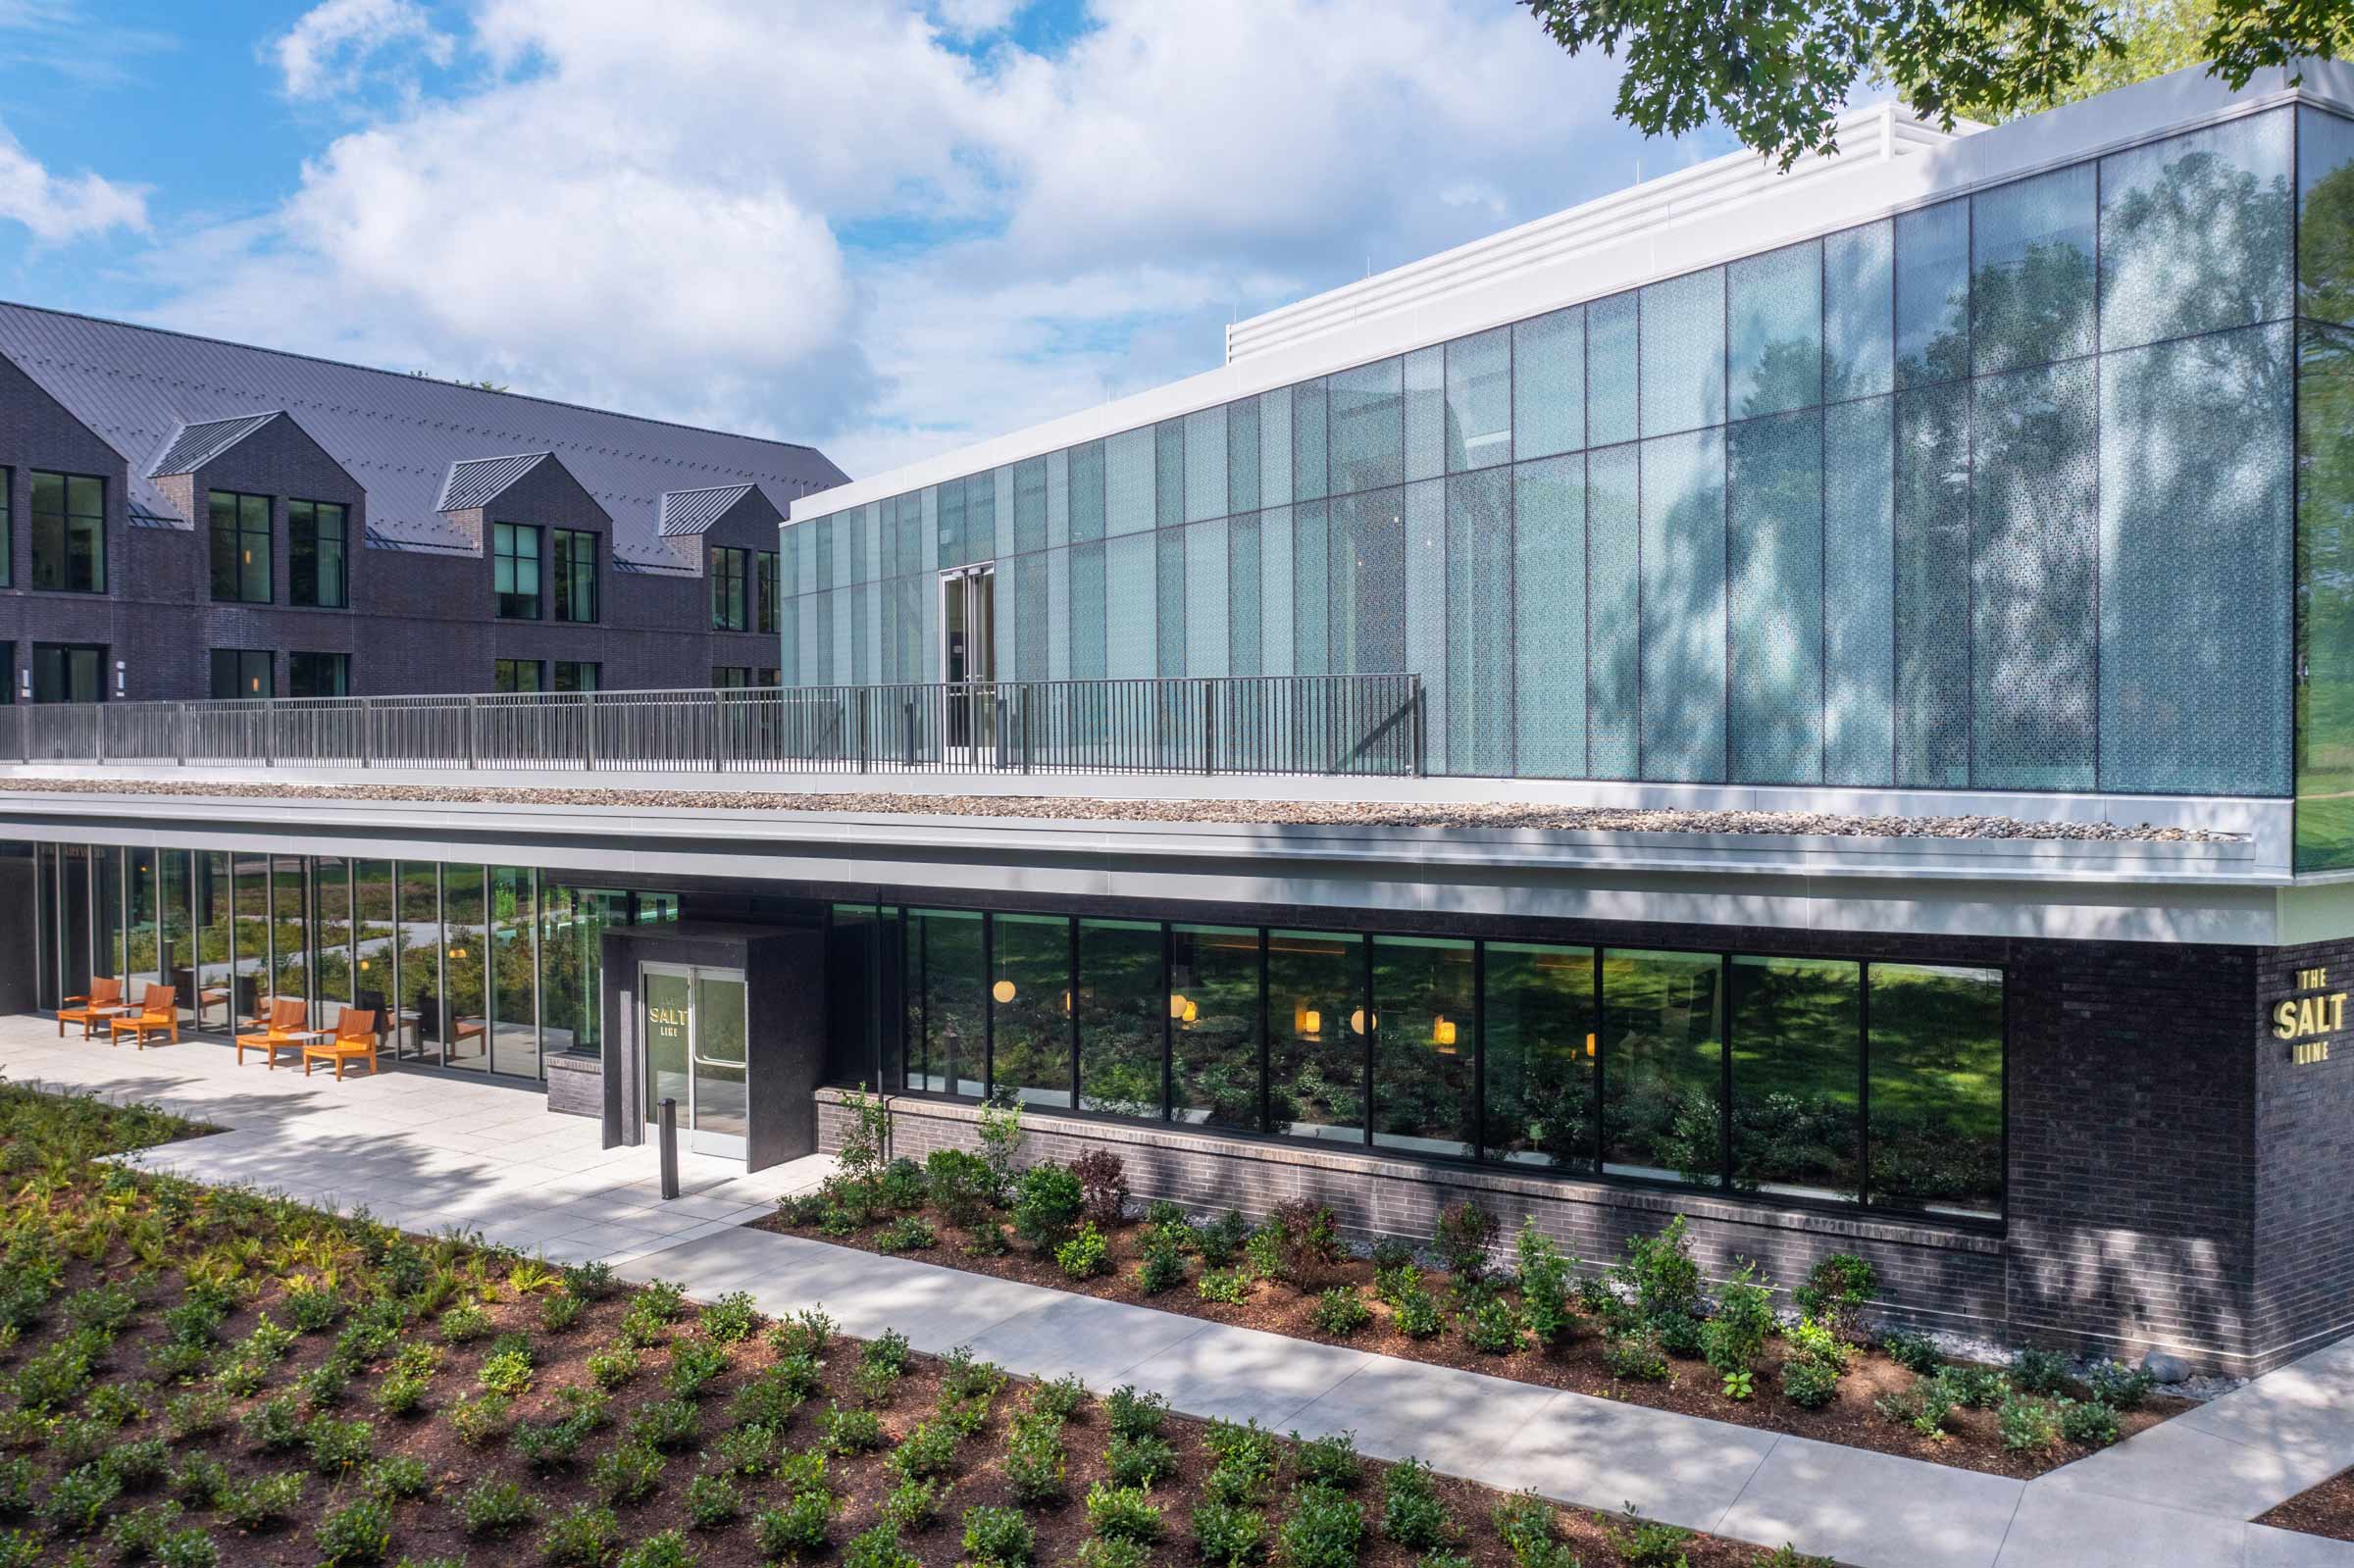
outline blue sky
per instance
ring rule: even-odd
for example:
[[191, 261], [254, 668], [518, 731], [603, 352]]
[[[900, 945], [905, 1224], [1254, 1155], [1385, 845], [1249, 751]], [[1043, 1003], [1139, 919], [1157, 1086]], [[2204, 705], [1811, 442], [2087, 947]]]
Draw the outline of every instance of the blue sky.
[[1225, 322], [1554, 210], [1726, 150], [1727, 137], [1648, 144], [1610, 119], [1611, 63], [1564, 58], [1509, 0], [0, 0], [0, 295], [815, 442], [861, 474], [1215, 365]]

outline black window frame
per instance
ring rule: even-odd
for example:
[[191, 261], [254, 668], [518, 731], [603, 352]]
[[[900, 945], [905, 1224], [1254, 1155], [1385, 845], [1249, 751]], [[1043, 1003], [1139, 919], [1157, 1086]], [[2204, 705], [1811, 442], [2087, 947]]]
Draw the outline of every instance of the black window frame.
[[753, 667], [739, 665], [713, 665], [711, 669], [711, 688], [717, 690], [746, 689], [752, 686]]
[[[552, 530], [549, 541], [552, 572], [553, 620], [560, 623], [588, 625], [598, 623], [601, 617], [600, 571], [597, 534], [594, 531], [558, 528]], [[586, 597], [585, 613], [575, 613], [582, 608], [578, 601]]]
[[[494, 522], [492, 528], [494, 619], [537, 622], [544, 618], [545, 578], [542, 529], [539, 525]], [[529, 566], [530, 587], [522, 587], [525, 566]], [[528, 537], [530, 544], [529, 554], [515, 547]], [[502, 571], [509, 587], [500, 588]]]
[[[276, 659], [273, 650], [217, 646], [209, 651], [209, 690], [213, 700], [249, 700], [274, 698], [276, 694]], [[249, 687], [258, 673], [260, 683], [258, 690]], [[224, 674], [228, 676], [229, 692], [224, 695]]]
[[707, 565], [711, 582], [711, 630], [722, 632], [747, 632], [750, 628], [747, 585], [748, 556], [751, 552], [742, 547], [713, 545], [708, 548]]
[[207, 490], [207, 514], [210, 538], [209, 588], [212, 603], [267, 604], [275, 602], [275, 576], [272, 556], [274, 500], [270, 495], [216, 488]]
[[[101, 644], [35, 641], [31, 646], [30, 674], [33, 703], [104, 702], [109, 697], [106, 679], [109, 647]], [[71, 671], [68, 659], [87, 655], [93, 680], [91, 693], [86, 696], [73, 694], [70, 690], [58, 695], [41, 695], [48, 665], [54, 663], [70, 687]]]
[[[30, 471], [30, 522], [33, 589], [44, 591], [101, 595], [108, 592], [106, 506], [106, 481], [101, 477], [38, 469]], [[39, 503], [39, 492], [44, 480], [56, 481], [61, 503], [57, 512], [44, 514]], [[86, 532], [94, 542], [82, 559], [89, 569], [86, 574], [75, 573], [77, 535]], [[78, 509], [75, 498], [82, 486], [95, 487], [95, 511]], [[52, 571], [43, 573], [44, 556]], [[53, 644], [57, 646], [92, 646], [87, 644]]]
[[[14, 524], [15, 514], [13, 484], [14, 468], [0, 464], [0, 588], [14, 587]], [[15, 680], [12, 667], [11, 681]]]
[[[518, 658], [498, 658], [493, 661], [492, 691], [504, 694], [537, 694], [547, 690], [545, 660]], [[518, 679], [525, 670], [531, 672], [529, 684], [524, 683]]]
[[[552, 662], [549, 674], [551, 690], [560, 692], [592, 693], [601, 689], [601, 661], [557, 660]], [[581, 672], [586, 672], [588, 678], [585, 683], [581, 681]]]
[[[349, 609], [350, 505], [296, 497], [286, 502], [289, 557], [288, 604], [325, 609]], [[322, 547], [332, 542], [332, 551]]]
[[753, 568], [752, 577], [754, 607], [753, 618], [754, 630], [761, 634], [774, 635], [778, 630], [781, 600], [780, 552], [773, 550], [753, 551]]
[[[290, 651], [287, 655], [287, 694], [291, 697], [341, 697], [350, 695], [350, 655], [342, 652], [315, 651]], [[317, 673], [333, 671], [333, 689], [318, 689]], [[308, 681], [302, 678], [307, 674], [314, 678]]]

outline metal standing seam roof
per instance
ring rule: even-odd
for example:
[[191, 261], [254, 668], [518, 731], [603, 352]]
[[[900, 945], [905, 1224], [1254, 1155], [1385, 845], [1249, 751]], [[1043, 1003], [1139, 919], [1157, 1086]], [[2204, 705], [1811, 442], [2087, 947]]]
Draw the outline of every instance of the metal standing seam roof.
[[844, 483], [847, 477], [814, 447], [703, 429], [0, 301], [0, 352], [122, 456], [129, 473], [129, 508], [134, 517], [176, 520], [179, 514], [155, 483], [157, 465], [197, 428], [256, 420], [256, 409], [287, 414], [367, 490], [370, 542], [384, 547], [474, 552], [480, 547], [440, 515], [439, 502], [453, 466], [519, 453], [554, 454], [613, 518], [616, 560], [639, 557], [658, 569], [676, 568], [677, 558], [659, 537], [662, 497], [669, 492], [721, 485], [753, 484], [784, 514], [794, 498]]
[[181, 425], [147, 471], [147, 478], [156, 479], [190, 474], [279, 417], [277, 410], [242, 417]]
[[459, 462], [451, 466], [435, 510], [443, 513], [486, 507], [524, 476], [554, 455], [545, 451]]
[[664, 536], [698, 535], [706, 531], [739, 503], [755, 486], [745, 483], [666, 492], [661, 501], [659, 531]]

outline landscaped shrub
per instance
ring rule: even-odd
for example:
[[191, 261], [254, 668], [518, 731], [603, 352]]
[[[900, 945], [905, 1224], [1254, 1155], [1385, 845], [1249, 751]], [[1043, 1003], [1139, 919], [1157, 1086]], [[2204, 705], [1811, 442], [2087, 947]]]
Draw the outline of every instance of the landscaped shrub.
[[1661, 1382], [1667, 1378], [1668, 1368], [1658, 1332], [1646, 1325], [1613, 1332], [1604, 1338], [1602, 1349], [1605, 1366], [1613, 1378], [1643, 1382]]
[[1355, 1568], [1364, 1536], [1363, 1510], [1357, 1501], [1329, 1487], [1309, 1486], [1296, 1491], [1289, 1513], [1279, 1531], [1277, 1555], [1287, 1568]]
[[185, 1456], [171, 1473], [168, 1482], [170, 1492], [191, 1508], [214, 1508], [230, 1488], [233, 1479], [225, 1465], [207, 1455], [199, 1453]]
[[478, 1396], [461, 1396], [449, 1406], [448, 1417], [451, 1428], [463, 1442], [473, 1446], [482, 1446], [505, 1435], [509, 1429], [513, 1403], [507, 1395], [486, 1392]]
[[109, 1547], [126, 1563], [147, 1558], [177, 1526], [182, 1511], [179, 1503], [168, 1500], [162, 1503], [117, 1513], [105, 1529], [104, 1538]]
[[437, 1321], [438, 1330], [444, 1340], [451, 1343], [464, 1343], [484, 1338], [491, 1332], [493, 1324], [487, 1312], [475, 1303], [465, 1303], [449, 1308], [441, 1313]]
[[1160, 1432], [1168, 1413], [1168, 1402], [1165, 1396], [1155, 1392], [1142, 1392], [1129, 1384], [1114, 1390], [1104, 1400], [1106, 1420], [1111, 1431], [1115, 1436], [1135, 1437], [1155, 1436]]
[[988, 1164], [979, 1156], [962, 1150], [943, 1149], [931, 1152], [924, 1164], [927, 1196], [947, 1222], [961, 1230], [971, 1230], [985, 1219], [995, 1197], [996, 1184]]
[[902, 1546], [894, 1526], [886, 1522], [874, 1527], [854, 1538], [844, 1547], [841, 1568], [922, 1568], [920, 1560]]
[[980, 1154], [991, 1175], [994, 1202], [1001, 1204], [1008, 1200], [1013, 1188], [1015, 1163], [1020, 1151], [1022, 1107], [1018, 1101], [1005, 1098], [985, 1102], [980, 1109], [976, 1123], [976, 1135], [982, 1146]]
[[468, 1535], [499, 1534], [528, 1526], [537, 1515], [537, 1502], [512, 1482], [485, 1480], [464, 1493], [458, 1504], [460, 1523]]
[[698, 1324], [706, 1339], [717, 1343], [734, 1343], [749, 1340], [759, 1331], [761, 1317], [749, 1292], [740, 1290], [726, 1293], [702, 1309]]
[[1081, 1542], [1074, 1556], [1078, 1568], [1147, 1568], [1152, 1559], [1152, 1548], [1144, 1543], [1122, 1537], [1095, 1536]]
[[631, 1414], [627, 1429], [629, 1439], [666, 1452], [692, 1444], [698, 1435], [700, 1419], [697, 1407], [686, 1398], [670, 1398], [641, 1404]]
[[397, 1500], [422, 1496], [430, 1488], [430, 1476], [422, 1460], [410, 1455], [393, 1455], [375, 1461], [360, 1478], [360, 1489], [364, 1494], [383, 1500]]
[[1944, 1436], [1944, 1423], [1954, 1407], [1955, 1400], [1951, 1385], [1940, 1377], [1917, 1378], [1912, 1387], [1881, 1396], [1875, 1403], [1875, 1409], [1886, 1420], [1908, 1426], [1921, 1436], [1934, 1439]]
[[1201, 1299], [1228, 1304], [1239, 1304], [1248, 1298], [1250, 1281], [1238, 1270], [1206, 1270], [1197, 1282], [1197, 1293]]
[[1121, 1157], [1109, 1149], [1098, 1147], [1085, 1152], [1072, 1162], [1071, 1170], [1082, 1186], [1086, 1216], [1101, 1225], [1115, 1225], [1121, 1220], [1129, 1189]]
[[372, 1424], [364, 1420], [338, 1420], [324, 1415], [313, 1417], [304, 1430], [304, 1441], [315, 1470], [325, 1476], [338, 1476], [363, 1464], [373, 1457], [374, 1432]]
[[2064, 1399], [2058, 1402], [2062, 1437], [2070, 1442], [2092, 1448], [2104, 1447], [2117, 1442], [2121, 1434], [2116, 1410], [2099, 1400], [2080, 1401]]
[[1624, 1289], [1638, 1316], [1655, 1325], [1672, 1313], [1694, 1318], [1699, 1300], [1700, 1273], [1691, 1253], [1685, 1217], [1678, 1213], [1657, 1236], [1628, 1238], [1622, 1259], [1611, 1272]]
[[1293, 1457], [1297, 1474], [1304, 1484], [1325, 1486], [1345, 1491], [1354, 1489], [1361, 1478], [1361, 1466], [1355, 1447], [1353, 1433], [1346, 1431], [1305, 1441], [1297, 1431], [1291, 1435], [1295, 1445]]
[[[1517, 1281], [1523, 1318], [1540, 1344], [1556, 1343], [1568, 1332], [1574, 1319], [1569, 1306], [1569, 1264], [1553, 1240], [1538, 1230], [1533, 1216], [1525, 1218], [1515, 1241]], [[1404, 1267], [1411, 1268], [1410, 1257]]]
[[1338, 1337], [1345, 1337], [1367, 1325], [1373, 1316], [1371, 1307], [1355, 1286], [1336, 1286], [1321, 1291], [1312, 1314], [1313, 1326], [1321, 1332]]
[[1411, 1550], [1425, 1550], [1442, 1545], [1457, 1534], [1455, 1523], [1437, 1492], [1430, 1467], [1410, 1457], [1391, 1466], [1383, 1477], [1382, 1534], [1397, 1544]]
[[218, 1493], [215, 1505], [223, 1520], [244, 1531], [257, 1531], [284, 1522], [300, 1506], [306, 1477], [299, 1471], [287, 1471], [254, 1478], [228, 1486]]
[[1998, 1412], [1998, 1427], [2004, 1446], [2012, 1451], [2034, 1452], [2046, 1450], [2058, 1444], [2062, 1435], [2062, 1419], [2059, 1405], [2047, 1398], [2017, 1394], [2004, 1400]]
[[1193, 1234], [1193, 1244], [1202, 1257], [1206, 1270], [1228, 1268], [1242, 1251], [1251, 1233], [1251, 1225], [1238, 1210], [1228, 1210], [1211, 1222], [1196, 1228]]
[[1008, 1437], [1004, 1465], [1008, 1484], [1018, 1501], [1031, 1507], [1062, 1496], [1067, 1465], [1067, 1448], [1062, 1437], [1062, 1422], [1041, 1413], [1029, 1412], [1016, 1420]]
[[771, 1326], [767, 1335], [768, 1341], [781, 1363], [802, 1359], [813, 1360], [822, 1353], [835, 1328], [833, 1321], [821, 1308], [811, 1307], [790, 1318], [781, 1319]]
[[1458, 1317], [1465, 1342], [1482, 1354], [1510, 1354], [1521, 1348], [1521, 1321], [1511, 1304], [1499, 1295], [1489, 1295], [1479, 1300]]
[[969, 1345], [959, 1345], [950, 1350], [942, 1363], [944, 1398], [961, 1401], [992, 1398], [1004, 1384], [1006, 1374], [994, 1363], [977, 1358]]
[[1393, 1322], [1400, 1332], [1411, 1339], [1424, 1340], [1434, 1337], [1442, 1331], [1445, 1321], [1444, 1309], [1428, 1290], [1417, 1283], [1408, 1290], [1402, 1291], [1393, 1301]]
[[1785, 1396], [1803, 1408], [1818, 1408], [1828, 1403], [1836, 1393], [1840, 1373], [1836, 1365], [1814, 1359], [1794, 1357], [1784, 1362], [1780, 1376], [1781, 1389]]
[[539, 1543], [541, 1559], [557, 1568], [599, 1568], [618, 1547], [623, 1535], [613, 1509], [598, 1504], [581, 1503], [553, 1518], [543, 1532]]
[[691, 1400], [701, 1398], [730, 1366], [730, 1356], [724, 1345], [707, 1340], [682, 1340], [673, 1347], [665, 1384], [675, 1397]]
[[887, 1493], [879, 1511], [884, 1521], [896, 1530], [919, 1532], [928, 1528], [937, 1520], [942, 1493], [942, 1485], [932, 1479], [901, 1481]]
[[938, 1244], [938, 1236], [933, 1226], [917, 1215], [905, 1214], [875, 1232], [874, 1241], [878, 1250], [895, 1255], [931, 1249]]
[[1174, 1449], [1166, 1440], [1151, 1436], [1114, 1436], [1106, 1450], [1106, 1468], [1111, 1480], [1118, 1486], [1150, 1489], [1159, 1478], [1176, 1474], [1177, 1464]]
[[1078, 1281], [1088, 1280], [1109, 1272], [1111, 1266], [1107, 1243], [1094, 1219], [1084, 1221], [1076, 1235], [1056, 1247], [1054, 1252], [1056, 1263], [1068, 1278]]
[[153, 1554], [157, 1568], [217, 1568], [220, 1559], [217, 1545], [206, 1532], [199, 1528], [189, 1527], [174, 1532], [159, 1543]]
[[1492, 1262], [1491, 1251], [1502, 1227], [1494, 1215], [1467, 1199], [1441, 1210], [1429, 1247], [1445, 1269], [1459, 1280], [1476, 1281], [1483, 1278]]
[[265, 1452], [281, 1452], [297, 1446], [303, 1439], [303, 1425], [291, 1396], [281, 1396], [257, 1404], [249, 1408], [239, 1422], [240, 1435], [247, 1443]]
[[666, 1530], [646, 1539], [626, 1550], [615, 1561], [614, 1568], [696, 1568], [698, 1559], [678, 1530]]
[[535, 1371], [532, 1359], [528, 1352], [512, 1348], [497, 1351], [486, 1357], [478, 1370], [478, 1384], [486, 1391], [511, 1397], [518, 1396], [528, 1391], [534, 1380]]
[[712, 1453], [721, 1473], [729, 1475], [753, 1476], [764, 1475], [774, 1468], [779, 1440], [775, 1428], [760, 1424], [737, 1425], [721, 1437]]
[[222, 1430], [227, 1424], [230, 1408], [230, 1398], [216, 1391], [198, 1391], [178, 1395], [168, 1402], [165, 1411], [166, 1429], [175, 1442], [182, 1442]]
[[2009, 1378], [2014, 1388], [2025, 1393], [2047, 1395], [2059, 1392], [2068, 1381], [2069, 1359], [2057, 1352], [2026, 1345], [2016, 1352], [2010, 1365]]
[[601, 1261], [566, 1266], [560, 1271], [562, 1288], [567, 1293], [586, 1301], [599, 1301], [609, 1297], [619, 1290], [621, 1281], [611, 1263]]
[[933, 1423], [918, 1423], [900, 1442], [887, 1461], [894, 1472], [902, 1479], [921, 1479], [945, 1476], [952, 1468], [957, 1437], [952, 1429]]
[[1220, 1568], [1240, 1568], [1263, 1559], [1269, 1543], [1269, 1531], [1263, 1512], [1257, 1509], [1230, 1503], [1204, 1502], [1196, 1506], [1190, 1518], [1195, 1549], [1203, 1560]]
[[781, 1560], [820, 1551], [827, 1542], [840, 1501], [829, 1492], [813, 1489], [795, 1492], [784, 1506], [768, 1508], [755, 1516], [752, 1527], [755, 1541], [762, 1553], [772, 1560]]
[[923, 1167], [911, 1158], [899, 1157], [892, 1160], [876, 1180], [876, 1190], [880, 1204], [893, 1210], [909, 1211], [921, 1207], [928, 1195]]
[[1077, 1417], [1084, 1407], [1089, 1396], [1085, 1384], [1075, 1373], [1061, 1378], [1033, 1385], [1028, 1400], [1028, 1408], [1040, 1415], [1059, 1422]]
[[1667, 1311], [1644, 1321], [1657, 1335], [1663, 1350], [1672, 1355], [1684, 1358], [1694, 1358], [1703, 1355], [1705, 1321], [1690, 1313], [1681, 1311]]
[[1859, 1342], [1862, 1336], [1861, 1317], [1880, 1291], [1875, 1268], [1868, 1260], [1852, 1253], [1834, 1252], [1817, 1261], [1794, 1294], [1801, 1311], [1826, 1328], [1845, 1342]]
[[1267, 1227], [1274, 1248], [1272, 1275], [1304, 1292], [1318, 1292], [1329, 1285], [1345, 1254], [1335, 1215], [1329, 1207], [1299, 1197], [1277, 1203]]
[[1492, 1511], [1491, 1523], [1521, 1568], [1576, 1568], [1577, 1558], [1558, 1541], [1555, 1510], [1550, 1504], [1530, 1493], [1521, 1493], [1499, 1502]]
[[1098, 1537], [1151, 1544], [1159, 1542], [1165, 1529], [1162, 1509], [1151, 1500], [1142, 1487], [1098, 1484], [1091, 1488], [1085, 1502], [1091, 1528]]
[[1879, 1337], [1879, 1347], [1898, 1365], [1918, 1374], [1933, 1373], [1941, 1358], [1935, 1341], [1925, 1335], [1897, 1330], [1887, 1330]]
[[1685, 1528], [1640, 1518], [1629, 1503], [1625, 1523], [1612, 1526], [1608, 1532], [1612, 1544], [1631, 1568], [1679, 1568], [1685, 1560], [1684, 1547], [1693, 1540], [1694, 1532]]
[[694, 1528], [704, 1530], [716, 1529], [735, 1520], [742, 1512], [742, 1498], [734, 1481], [725, 1473], [707, 1472], [696, 1475], [690, 1481], [684, 1495], [684, 1505], [689, 1521]]
[[1709, 1364], [1721, 1374], [1750, 1373], [1776, 1324], [1769, 1285], [1757, 1277], [1754, 1263], [1745, 1262], [1736, 1278], [1719, 1289], [1716, 1311], [1702, 1329], [1702, 1351]]
[[1024, 1172], [1016, 1184], [1013, 1204], [1014, 1232], [1042, 1251], [1050, 1252], [1064, 1240], [1081, 1214], [1085, 1198], [1079, 1180], [1067, 1167], [1044, 1161]]
[[657, 1489], [665, 1461], [658, 1449], [640, 1442], [627, 1439], [603, 1454], [591, 1465], [587, 1482], [591, 1494], [616, 1505], [642, 1500]]
[[1028, 1520], [1016, 1510], [992, 1506], [967, 1507], [963, 1516], [962, 1549], [969, 1562], [1003, 1568], [1023, 1568], [1031, 1562], [1035, 1547], [1034, 1533]]
[[2007, 1373], [1993, 1368], [1956, 1364], [1942, 1368], [1936, 1375], [1952, 1390], [1956, 1403], [1974, 1409], [1995, 1409], [2011, 1394], [2012, 1386]]
[[286, 1312], [298, 1332], [318, 1332], [331, 1326], [341, 1315], [342, 1303], [339, 1295], [333, 1288], [311, 1284], [297, 1284], [289, 1289], [284, 1301]]
[[591, 1353], [587, 1359], [586, 1367], [589, 1376], [598, 1386], [608, 1389], [619, 1388], [637, 1375], [640, 1361], [636, 1349], [626, 1345], [615, 1345]]
[[848, 1455], [880, 1448], [886, 1439], [880, 1421], [872, 1411], [844, 1407], [836, 1401], [823, 1421], [823, 1446], [827, 1452], [838, 1455]]
[[577, 1323], [586, 1306], [579, 1297], [559, 1292], [544, 1296], [540, 1302], [539, 1319], [541, 1328], [547, 1332], [558, 1334], [570, 1331]]
[[2083, 1381], [2093, 1399], [2118, 1411], [2139, 1410], [2157, 1384], [2154, 1376], [2145, 1369], [2127, 1366], [2113, 1359], [2104, 1359], [2089, 1368]]

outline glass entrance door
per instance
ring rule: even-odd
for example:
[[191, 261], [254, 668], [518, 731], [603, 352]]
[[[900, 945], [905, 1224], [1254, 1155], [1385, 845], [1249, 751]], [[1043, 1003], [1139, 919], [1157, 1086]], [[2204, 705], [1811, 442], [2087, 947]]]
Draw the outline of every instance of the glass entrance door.
[[944, 574], [941, 580], [941, 621], [942, 680], [946, 687], [947, 745], [960, 748], [991, 744], [994, 733], [995, 701], [994, 645], [994, 568], [984, 567]]
[[650, 964], [640, 967], [648, 1122], [658, 1122], [661, 1100], [676, 1100], [683, 1142], [691, 1151], [737, 1159], [745, 1158], [748, 1133], [748, 1071], [744, 975], [741, 971]]

